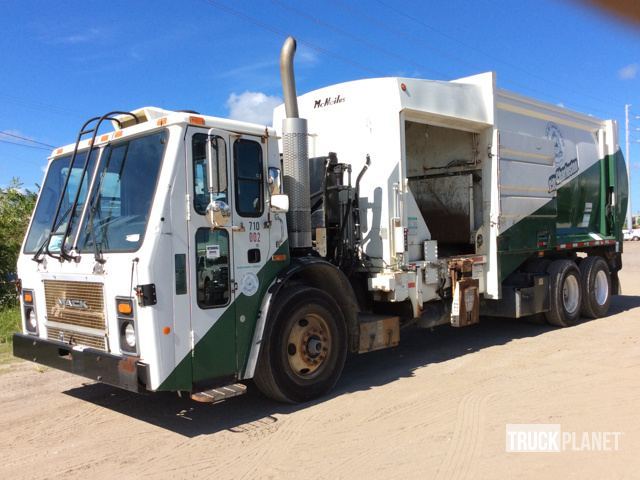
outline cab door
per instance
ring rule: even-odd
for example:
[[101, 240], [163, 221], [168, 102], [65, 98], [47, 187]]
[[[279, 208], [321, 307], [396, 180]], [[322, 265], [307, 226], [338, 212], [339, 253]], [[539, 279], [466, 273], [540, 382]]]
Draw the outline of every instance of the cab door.
[[[188, 260], [190, 280], [190, 317], [193, 349], [192, 364], [193, 387], [196, 391], [235, 381], [237, 369], [235, 295], [234, 290], [235, 280], [233, 275], [234, 257], [234, 243], [231, 225], [212, 229], [206, 217], [206, 210], [212, 195], [214, 200], [231, 204], [233, 197], [233, 186], [229, 179], [230, 172], [229, 161], [230, 135], [227, 131], [190, 127], [185, 137], [185, 149], [187, 153], [187, 187], [189, 247]], [[209, 156], [215, 165], [213, 179], [208, 178], [207, 160]], [[214, 184], [215, 191], [210, 194], [209, 185]]]
[[233, 177], [232, 219], [233, 227], [233, 259], [235, 271], [235, 280], [237, 284], [235, 313], [237, 318], [236, 331], [238, 360], [240, 371], [244, 371], [261, 304], [261, 300], [270, 280], [266, 274], [263, 267], [270, 261], [270, 243], [268, 223], [267, 193], [265, 190], [267, 169], [268, 145], [265, 137], [245, 135], [232, 135], [231, 162]]

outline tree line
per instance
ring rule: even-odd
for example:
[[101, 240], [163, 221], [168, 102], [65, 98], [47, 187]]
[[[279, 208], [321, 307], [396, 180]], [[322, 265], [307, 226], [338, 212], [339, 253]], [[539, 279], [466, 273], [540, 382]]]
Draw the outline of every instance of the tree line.
[[37, 198], [37, 192], [22, 188], [22, 183], [15, 177], [10, 183], [8, 187], [0, 188], [0, 308], [16, 305], [17, 299], [15, 286], [16, 274], [16, 265], [19, 253], [26, 229]]

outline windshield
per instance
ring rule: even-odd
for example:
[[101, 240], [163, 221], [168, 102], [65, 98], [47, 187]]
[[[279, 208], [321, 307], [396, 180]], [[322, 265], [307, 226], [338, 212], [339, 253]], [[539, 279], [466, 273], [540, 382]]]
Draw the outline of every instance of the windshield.
[[[101, 156], [98, 151], [94, 151], [82, 184], [78, 203], [72, 223], [71, 233], [64, 246], [69, 249], [74, 239], [87, 195], [87, 191], [95, 166], [96, 160], [100, 157], [96, 180], [78, 241], [78, 251], [94, 252], [94, 239], [99, 251], [104, 253], [113, 252], [136, 251], [141, 245], [156, 185], [165, 144], [165, 132], [158, 132], [150, 135], [107, 146]], [[70, 155], [52, 161], [45, 180], [24, 249], [25, 253], [35, 253], [48, 237], [55, 212], [69, 168]], [[64, 195], [56, 228], [49, 245], [50, 252], [58, 252], [69, 219], [71, 207], [76, 194], [86, 155], [85, 151], [78, 154]]]
[[[68, 173], [71, 155], [52, 160], [45, 181], [39, 195], [39, 200], [35, 211], [33, 221], [25, 245], [24, 253], [35, 253], [49, 235], [58, 202]], [[59, 236], [51, 240], [50, 251], [59, 251], [59, 245], [67, 225], [73, 201], [78, 189], [79, 182], [86, 157], [86, 151], [77, 154], [68, 184], [61, 205], [56, 231]], [[95, 164], [97, 155], [93, 154], [88, 170], [88, 174], [85, 175], [80, 193], [77, 211], [81, 211], [86, 197], [88, 183]]]
[[88, 212], [84, 221], [78, 244], [78, 250], [82, 252], [93, 252], [97, 244], [97, 251], [104, 253], [115, 252], [134, 251], [138, 249], [142, 242], [156, 186], [165, 144], [165, 131], [152, 134], [109, 146], [103, 153], [97, 175], [96, 183], [89, 205]]

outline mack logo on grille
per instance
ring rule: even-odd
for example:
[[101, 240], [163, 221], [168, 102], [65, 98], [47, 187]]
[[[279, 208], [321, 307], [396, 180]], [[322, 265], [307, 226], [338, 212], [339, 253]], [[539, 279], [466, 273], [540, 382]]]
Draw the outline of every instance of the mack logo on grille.
[[87, 303], [85, 300], [65, 298], [62, 297], [57, 299], [58, 306], [80, 309], [90, 309]]

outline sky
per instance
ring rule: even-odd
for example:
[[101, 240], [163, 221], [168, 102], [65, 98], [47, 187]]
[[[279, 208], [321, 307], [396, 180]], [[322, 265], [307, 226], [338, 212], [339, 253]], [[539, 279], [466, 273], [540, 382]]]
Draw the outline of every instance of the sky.
[[86, 1], [3, 0], [0, 4], [0, 131], [0, 178], [0, 186], [6, 186], [16, 176], [31, 190], [41, 182], [50, 147], [72, 143], [85, 119], [114, 110], [131, 110], [144, 106], [195, 110], [203, 114], [269, 123], [273, 107], [282, 102], [278, 64], [280, 47], [288, 34], [297, 37], [296, 78], [299, 94], [339, 82], [371, 77], [402, 76], [448, 80], [488, 71], [496, 71], [498, 86], [598, 117], [618, 120], [621, 146], [624, 152], [624, 107], [631, 103], [633, 145], [631, 151], [632, 201], [634, 213], [640, 211], [640, 24], [629, 24], [576, 0], [451, 0], [445, 1], [393, 0], [224, 0]]

